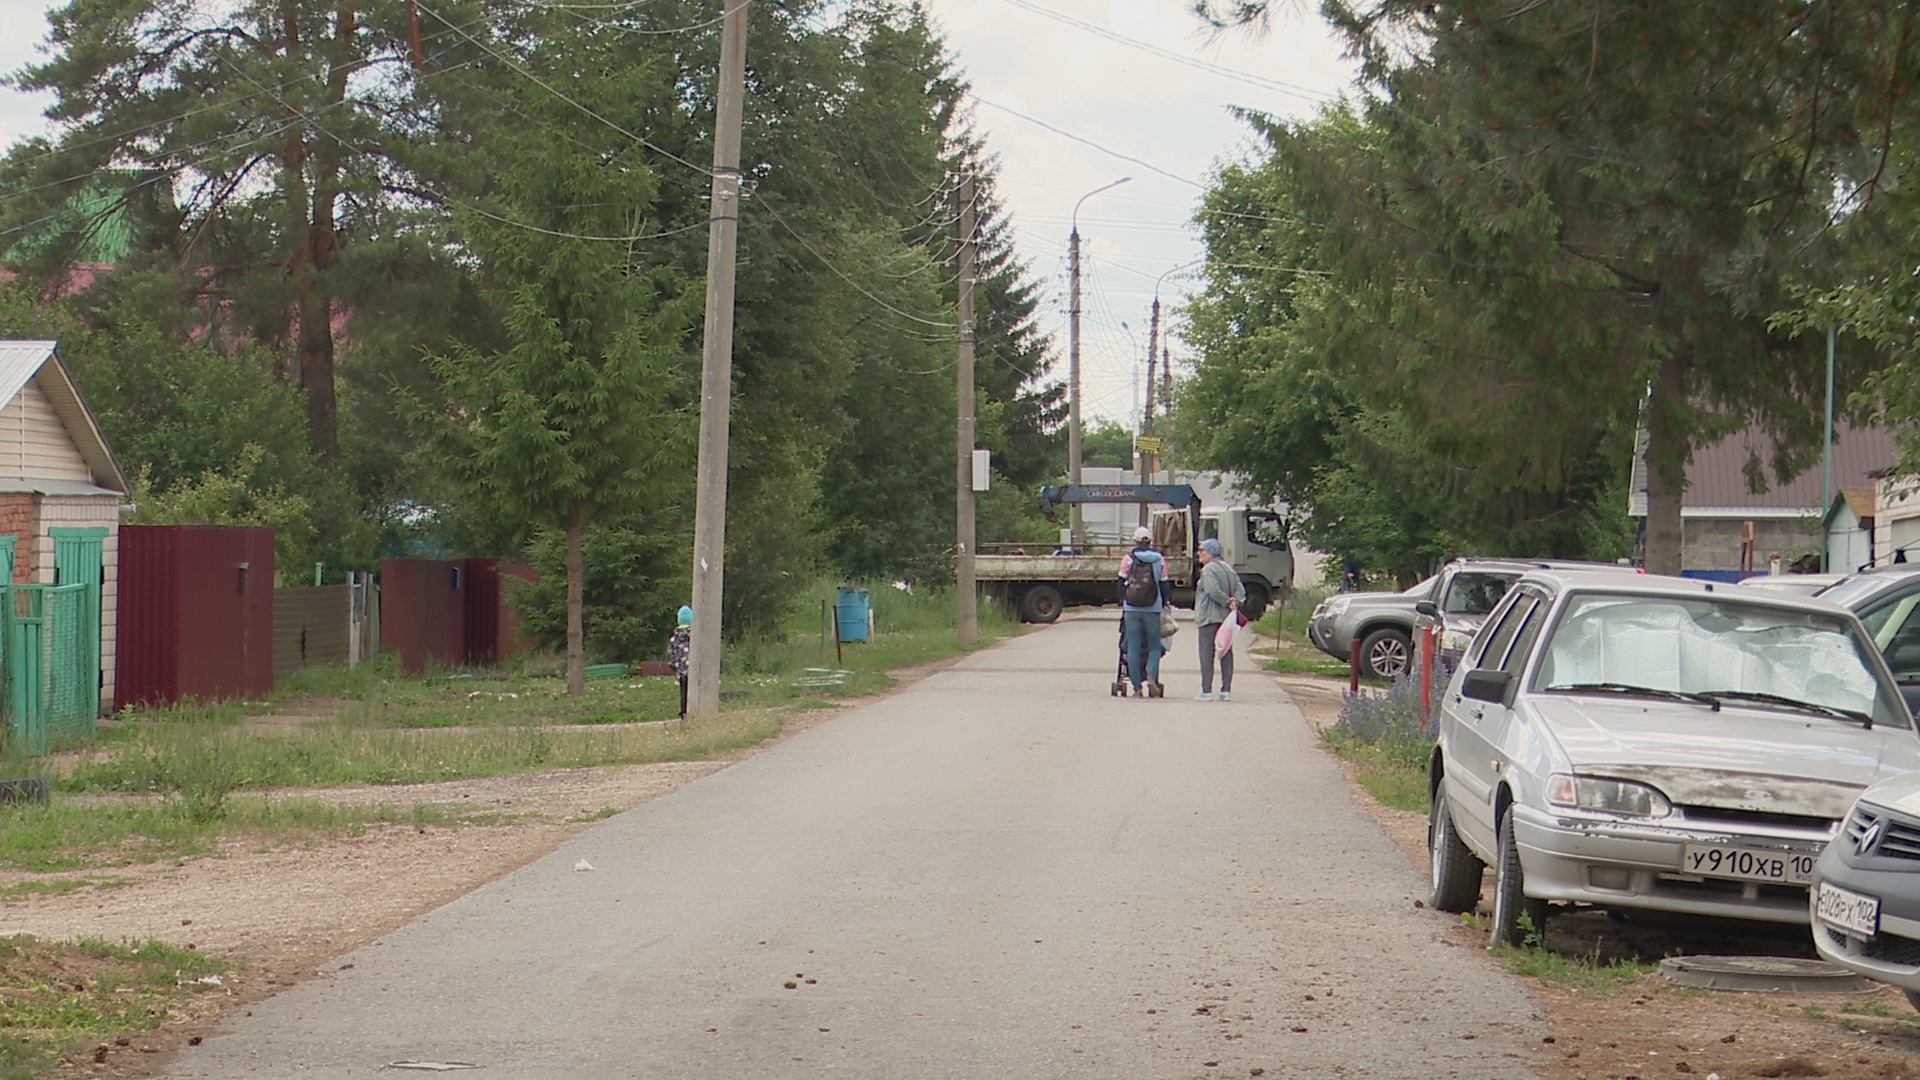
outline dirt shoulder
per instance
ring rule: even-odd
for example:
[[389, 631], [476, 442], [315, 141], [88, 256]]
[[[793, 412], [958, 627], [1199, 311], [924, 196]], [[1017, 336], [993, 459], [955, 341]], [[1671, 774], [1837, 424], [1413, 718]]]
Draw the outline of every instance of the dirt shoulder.
[[[1920, 1080], [1920, 1019], [1899, 992], [1887, 987], [1852, 995], [1706, 992], [1678, 988], [1657, 974], [1587, 992], [1570, 991], [1527, 976], [1553, 1030], [1546, 1067], [1553, 1080], [1644, 1080], [1672, 1076], [1745, 1080], [1749, 1078], [1820, 1077], [1835, 1080]], [[1804, 934], [1754, 938], [1722, 934], [1697, 926], [1619, 924], [1596, 912], [1558, 917], [1549, 925], [1548, 946], [1556, 952], [1577, 956], [1797, 954]], [[1347, 688], [1345, 680], [1309, 675], [1273, 676], [1316, 730], [1335, 722]], [[1382, 806], [1361, 792], [1359, 800], [1422, 873], [1426, 868], [1426, 815]], [[1486, 931], [1457, 919], [1446, 933], [1449, 946], [1484, 951]], [[1482, 916], [1490, 898], [1483, 893]]]

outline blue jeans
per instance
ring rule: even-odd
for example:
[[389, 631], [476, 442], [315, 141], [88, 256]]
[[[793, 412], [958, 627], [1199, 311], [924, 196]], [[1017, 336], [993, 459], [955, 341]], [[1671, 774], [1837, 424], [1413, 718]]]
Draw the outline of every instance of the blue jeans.
[[1123, 610], [1127, 662], [1130, 681], [1134, 690], [1138, 691], [1143, 682], [1158, 682], [1160, 649], [1159, 644], [1161, 617], [1160, 611], [1145, 611], [1128, 608]]

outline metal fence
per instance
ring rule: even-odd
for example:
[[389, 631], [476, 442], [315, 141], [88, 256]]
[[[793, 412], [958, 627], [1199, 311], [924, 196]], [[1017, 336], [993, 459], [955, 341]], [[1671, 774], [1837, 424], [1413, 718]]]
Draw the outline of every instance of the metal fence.
[[5, 643], [4, 655], [6, 695], [14, 746], [28, 755], [36, 756], [90, 741], [95, 737], [99, 670], [97, 629], [92, 611], [97, 610], [97, 586], [85, 583], [62, 586], [11, 584], [0, 607]]

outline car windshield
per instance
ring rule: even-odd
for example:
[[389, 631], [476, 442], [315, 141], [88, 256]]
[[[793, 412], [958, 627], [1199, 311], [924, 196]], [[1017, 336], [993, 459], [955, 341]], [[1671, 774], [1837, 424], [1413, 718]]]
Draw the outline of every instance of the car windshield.
[[1502, 574], [1479, 572], [1461, 572], [1454, 577], [1445, 600], [1444, 612], [1450, 614], [1468, 614], [1483, 615], [1492, 611], [1517, 575], [1512, 573]]
[[1847, 577], [1823, 590], [1819, 594], [1821, 598], [1858, 612], [1861, 604], [1882, 593], [1911, 580], [1913, 576], [1903, 573], [1864, 573]]
[[1580, 594], [1571, 598], [1549, 641], [1533, 686], [1548, 691], [1600, 687], [1668, 695], [1711, 695], [1706, 702], [1834, 712], [1873, 723], [1905, 727], [1909, 721], [1895, 689], [1883, 684], [1846, 617], [1715, 597], [1677, 597], [1652, 595]]
[[1424, 598], [1430, 597], [1432, 589], [1439, 575], [1434, 575], [1426, 578], [1403, 592], [1402, 595]]

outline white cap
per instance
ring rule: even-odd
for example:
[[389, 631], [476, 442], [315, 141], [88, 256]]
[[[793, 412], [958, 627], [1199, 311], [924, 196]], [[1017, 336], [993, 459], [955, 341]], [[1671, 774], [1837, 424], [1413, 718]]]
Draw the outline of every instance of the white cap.
[[1152, 538], [1151, 530], [1146, 526], [1137, 526], [1132, 534], [1135, 541], [1150, 541]]

